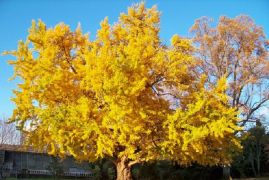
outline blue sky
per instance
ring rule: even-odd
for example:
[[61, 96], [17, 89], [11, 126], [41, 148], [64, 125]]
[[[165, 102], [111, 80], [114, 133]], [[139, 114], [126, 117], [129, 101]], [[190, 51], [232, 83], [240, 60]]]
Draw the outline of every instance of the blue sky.
[[[19, 40], [26, 40], [27, 32], [32, 20], [42, 19], [49, 27], [53, 26], [60, 22], [68, 23], [73, 30], [80, 21], [84, 32], [89, 32], [91, 40], [95, 38], [95, 33], [99, 26], [100, 21], [107, 16], [111, 24], [115, 22], [121, 12], [126, 12], [127, 7], [139, 1], [119, 0], [32, 0], [0, 0], [0, 52], [7, 50], [12, 50], [16, 49]], [[146, 6], [149, 7], [156, 4], [161, 12], [161, 38], [164, 42], [168, 42], [171, 36], [176, 33], [180, 35], [190, 37], [188, 30], [197, 18], [204, 16], [209, 16], [216, 20], [223, 15], [234, 17], [241, 14], [248, 15], [254, 19], [257, 24], [263, 27], [268, 38], [269, 35], [269, 0], [188, 0], [184, 1], [176, 0], [146, 0]], [[13, 68], [7, 64], [7, 60], [13, 58], [9, 56], [0, 56], [0, 119], [2, 116], [9, 117], [12, 113], [14, 106], [10, 100], [12, 96], [12, 89], [16, 88], [17, 81], [11, 81], [7, 80], [12, 76]]]

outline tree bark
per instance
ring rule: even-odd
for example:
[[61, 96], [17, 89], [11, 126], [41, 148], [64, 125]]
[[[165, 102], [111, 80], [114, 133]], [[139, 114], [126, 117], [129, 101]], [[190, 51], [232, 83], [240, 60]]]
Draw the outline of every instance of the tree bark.
[[223, 167], [223, 178], [224, 180], [228, 180], [233, 179], [231, 177], [230, 170], [230, 166], [226, 165], [224, 166]]
[[117, 180], [132, 180], [131, 170], [131, 166], [127, 163], [129, 163], [128, 158], [124, 157], [120, 158], [122, 159], [117, 160], [116, 164], [117, 174]]
[[254, 176], [255, 178], [257, 176], [256, 169], [255, 171], [254, 158], [251, 162], [251, 165]]
[[257, 149], [256, 159], [257, 169], [257, 176], [260, 176], [260, 165], [261, 151], [262, 151], [261, 148], [261, 144], [259, 141], [257, 144], [256, 150]]

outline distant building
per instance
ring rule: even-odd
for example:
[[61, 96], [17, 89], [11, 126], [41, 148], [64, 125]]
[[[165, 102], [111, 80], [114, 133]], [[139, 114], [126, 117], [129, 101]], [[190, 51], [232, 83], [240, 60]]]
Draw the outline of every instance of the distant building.
[[[24, 150], [18, 145], [0, 145], [0, 169], [1, 173], [0, 176], [4, 177], [25, 175], [26, 174], [30, 176], [49, 176], [53, 174], [47, 169], [49, 165], [52, 161], [53, 157], [48, 155], [44, 153], [38, 153], [34, 151], [30, 150]], [[85, 162], [81, 163], [77, 163], [72, 157], [68, 157], [60, 162], [63, 169], [63, 176], [76, 177], [92, 177], [93, 173], [89, 169], [89, 164]]]

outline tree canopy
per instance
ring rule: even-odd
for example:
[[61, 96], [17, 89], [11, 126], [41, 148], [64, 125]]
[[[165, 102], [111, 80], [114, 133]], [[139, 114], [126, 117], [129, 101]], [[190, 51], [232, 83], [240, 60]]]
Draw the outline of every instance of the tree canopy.
[[215, 84], [218, 79], [225, 77], [229, 85], [227, 89], [227, 93], [230, 98], [230, 105], [239, 109], [241, 117], [240, 125], [243, 126], [250, 122], [255, 122], [260, 119], [261, 119], [259, 111], [261, 109], [267, 104], [268, 106], [269, 94], [268, 90], [269, 70], [269, 59], [268, 52], [269, 42], [266, 38], [262, 27], [256, 25], [252, 19], [247, 16], [241, 15], [234, 18], [229, 18], [224, 16], [220, 17], [218, 24], [215, 26], [212, 25], [212, 20], [206, 17], [198, 19], [192, 27], [190, 31], [194, 33], [193, 41], [196, 46], [195, 56], [201, 61], [201, 69], [207, 76], [211, 83]]

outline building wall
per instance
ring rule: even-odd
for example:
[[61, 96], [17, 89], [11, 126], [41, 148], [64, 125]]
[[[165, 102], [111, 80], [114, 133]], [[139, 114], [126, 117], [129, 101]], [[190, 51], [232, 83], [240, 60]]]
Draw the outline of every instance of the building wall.
[[[46, 154], [37, 153], [25, 152], [9, 151], [5, 151], [5, 157], [4, 162], [5, 166], [9, 168], [10, 169], [19, 170], [23, 169], [42, 170], [47, 170], [47, 168], [52, 160], [52, 156], [50, 156]], [[67, 157], [67, 158], [61, 161], [63, 168], [63, 170], [67, 172], [70, 171], [76, 171], [83, 172], [88, 168], [88, 164], [86, 162], [82, 163], [76, 163], [76, 162], [73, 158], [69, 157]]]

